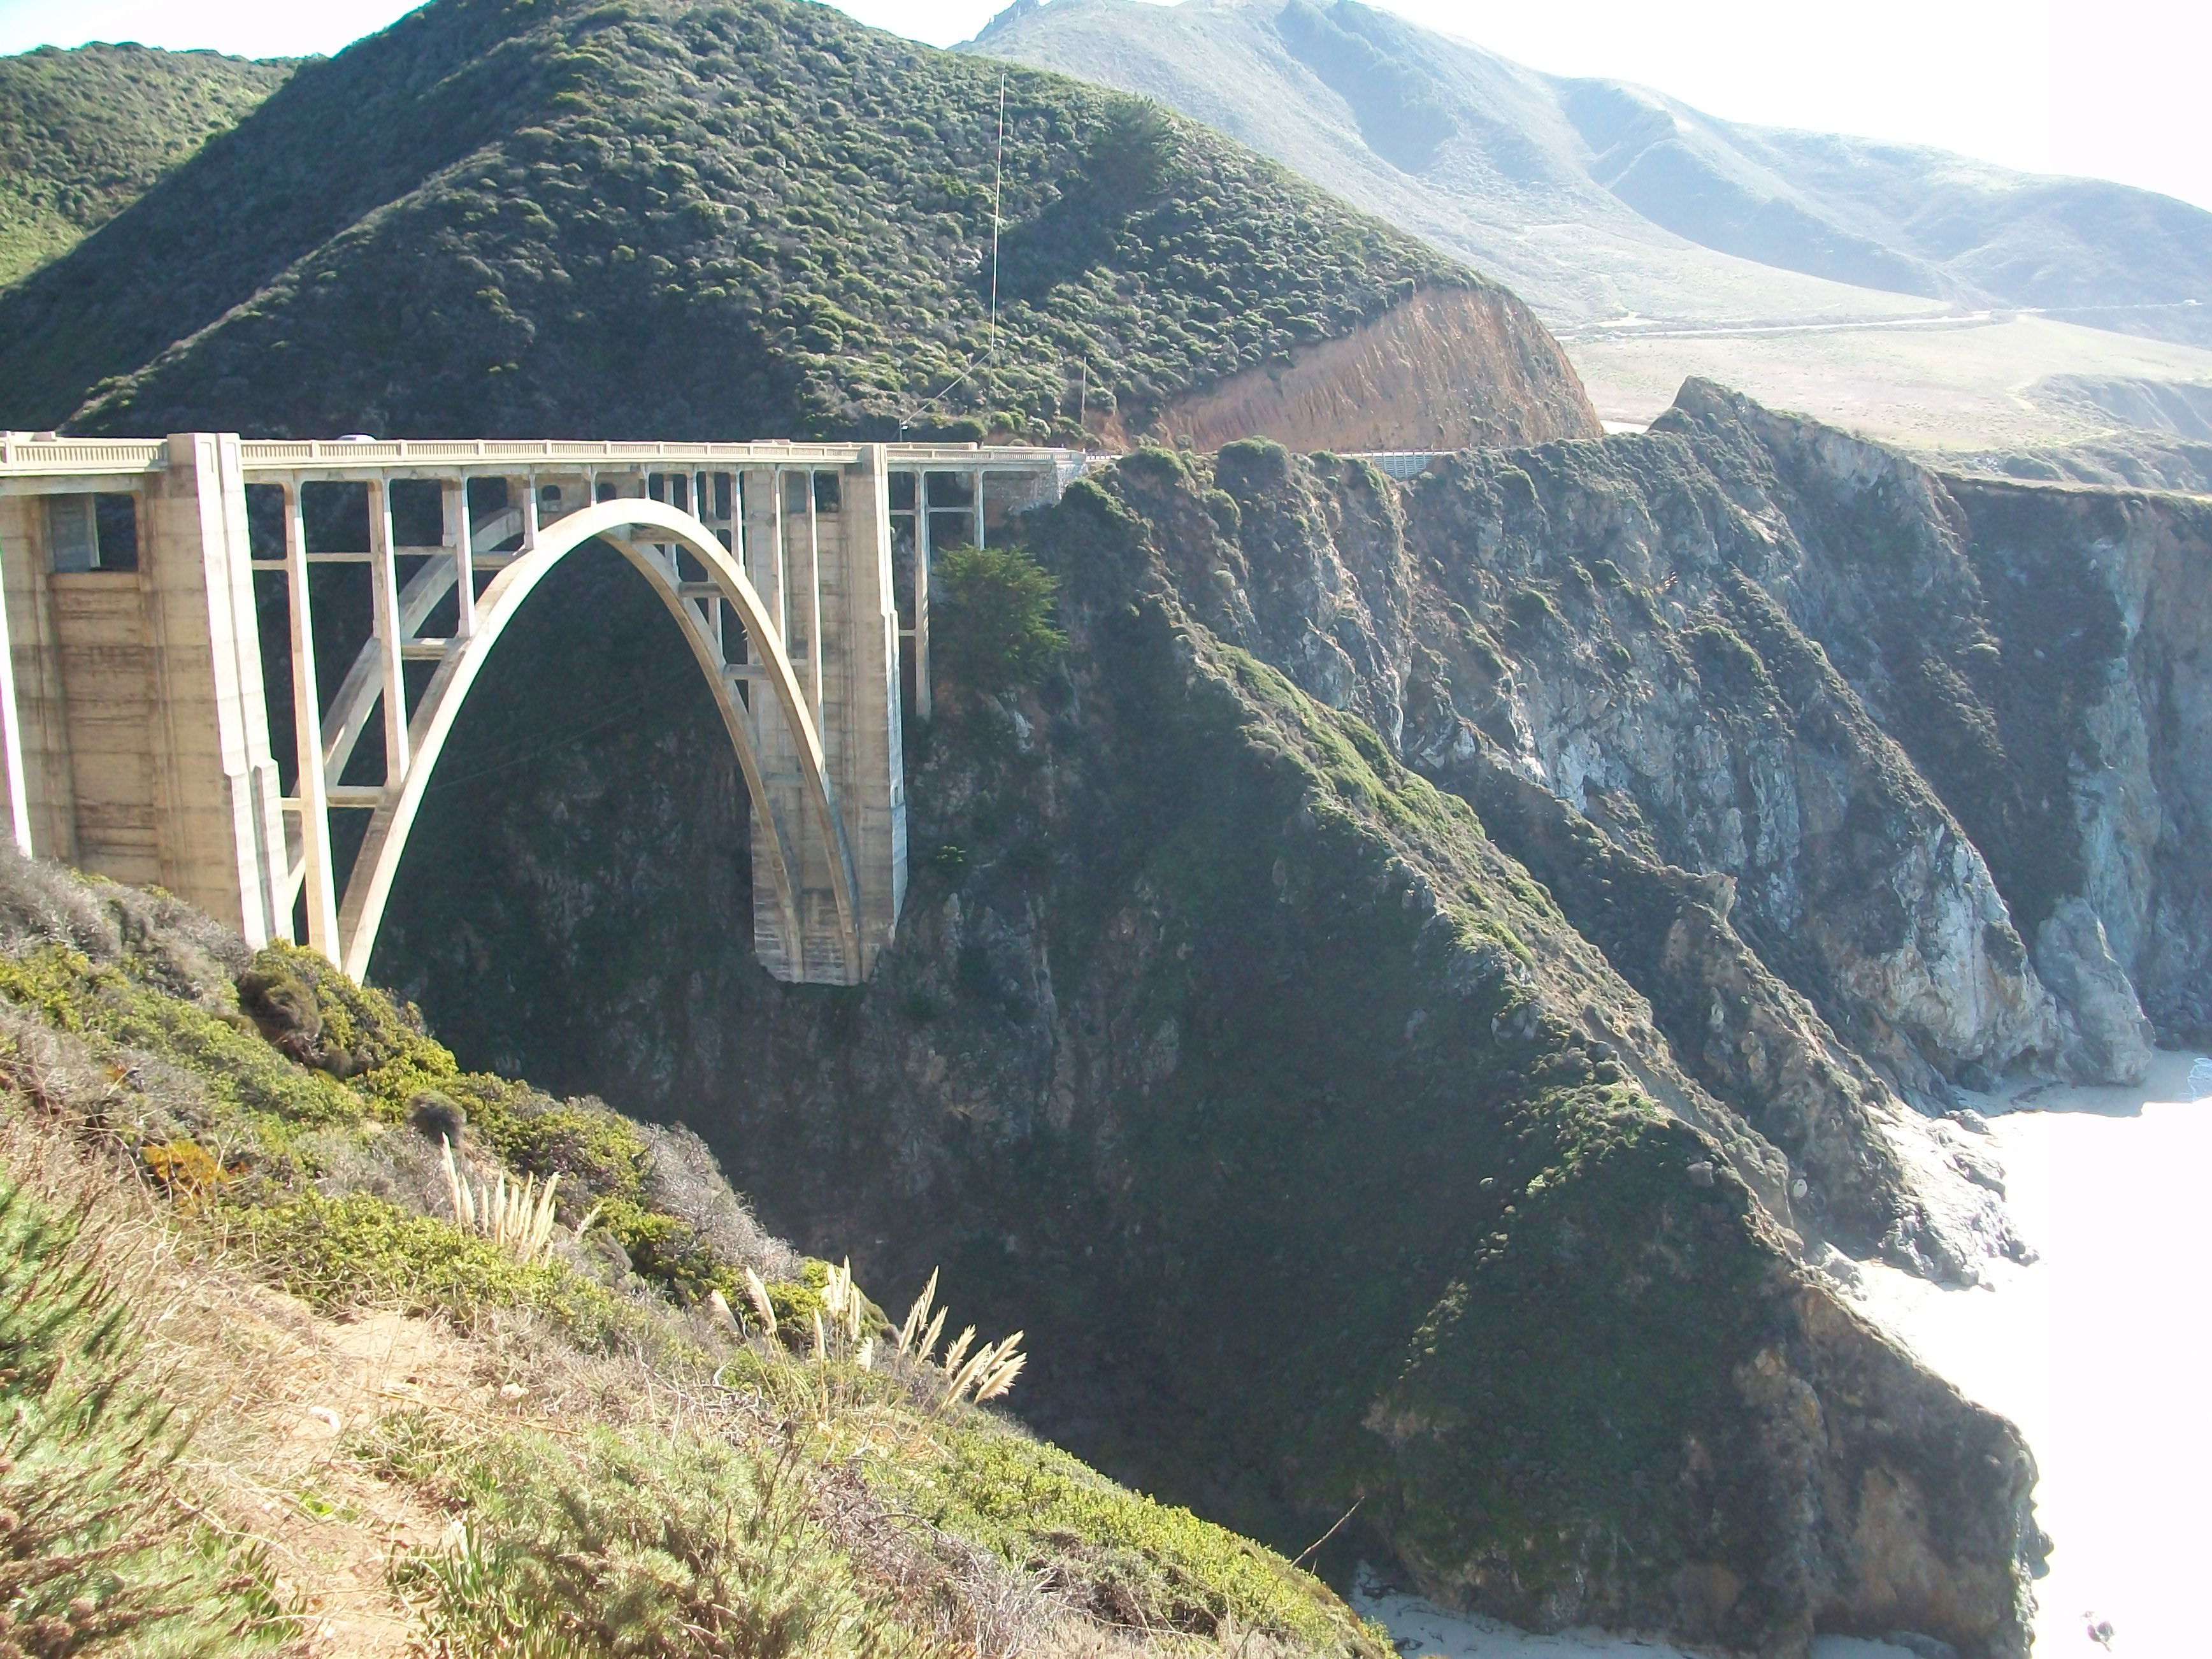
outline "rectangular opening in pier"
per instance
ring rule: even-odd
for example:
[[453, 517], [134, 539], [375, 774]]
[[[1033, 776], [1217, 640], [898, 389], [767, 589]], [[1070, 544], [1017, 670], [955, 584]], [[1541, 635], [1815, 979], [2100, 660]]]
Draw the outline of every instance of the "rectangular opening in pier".
[[51, 569], [59, 574], [99, 570], [130, 572], [139, 568], [137, 496], [127, 493], [51, 494], [46, 497], [46, 533]]

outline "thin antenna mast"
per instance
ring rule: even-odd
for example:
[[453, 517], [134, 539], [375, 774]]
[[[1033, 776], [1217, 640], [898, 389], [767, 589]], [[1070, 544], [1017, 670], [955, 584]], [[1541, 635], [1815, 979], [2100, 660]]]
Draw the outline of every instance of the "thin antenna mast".
[[988, 339], [991, 354], [995, 360], [996, 341], [996, 317], [999, 288], [999, 258], [1003, 174], [1003, 155], [1006, 120], [1006, 78], [1002, 76], [999, 100], [999, 125], [994, 172], [993, 219], [991, 287]]

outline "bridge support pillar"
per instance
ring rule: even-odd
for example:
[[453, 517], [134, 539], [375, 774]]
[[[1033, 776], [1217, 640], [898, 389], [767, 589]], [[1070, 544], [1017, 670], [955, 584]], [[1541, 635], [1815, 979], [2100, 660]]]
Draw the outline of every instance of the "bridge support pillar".
[[255, 947], [290, 933], [286, 846], [267, 714], [239, 440], [235, 436], [195, 434], [169, 439], [169, 467], [147, 495], [150, 556], [142, 565], [155, 659], [155, 697], [167, 728], [155, 743], [166, 760], [164, 885], [240, 930]]
[[[772, 483], [762, 493], [774, 501], [780, 572], [809, 570], [813, 580], [799, 611], [817, 611], [821, 694], [817, 718], [829, 783], [839, 809], [859, 908], [857, 978], [865, 979], [895, 932], [906, 888], [906, 828], [897, 619], [892, 584], [887, 467], [882, 445], [864, 447], [858, 465], [837, 470], [833, 496], [805, 470], [806, 488], [805, 511], [785, 513], [782, 483]], [[772, 973], [787, 980], [848, 981], [827, 850], [808, 837], [794, 885], [799, 889], [802, 939], [797, 953], [787, 947], [757, 808], [754, 841], [756, 947]], [[797, 814], [803, 807], [791, 732], [764, 708], [757, 722], [762, 763], [776, 809]], [[753, 474], [746, 477], [748, 570], [766, 599], [771, 590], [750, 550], [756, 527]], [[779, 573], [771, 603], [788, 611], [787, 584]], [[791, 780], [787, 807], [778, 779]]]

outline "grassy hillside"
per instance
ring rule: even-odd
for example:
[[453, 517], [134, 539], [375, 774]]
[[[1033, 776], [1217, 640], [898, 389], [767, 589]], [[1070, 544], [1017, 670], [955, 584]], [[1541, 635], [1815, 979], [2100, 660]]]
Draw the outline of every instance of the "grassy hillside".
[[169, 52], [130, 45], [94, 45], [68, 51], [46, 48], [0, 60], [0, 286], [5, 286], [62, 254], [143, 195], [159, 178], [243, 118], [289, 76], [291, 63], [252, 61], [204, 52]]
[[[9, 422], [151, 431], [208, 426], [275, 432], [639, 434], [697, 437], [931, 428], [1070, 434], [1086, 359], [1095, 415], [1139, 427], [1177, 393], [1350, 330], [1424, 284], [1474, 285], [1474, 275], [1232, 143], [1153, 106], [1059, 77], [935, 52], [858, 25], [831, 8], [778, 0], [440, 1], [329, 61], [308, 66], [217, 150], [182, 169], [100, 237], [0, 303], [0, 370]], [[1006, 96], [997, 324], [991, 324], [991, 232], [1001, 85]]]
[[243, 1653], [845, 1656], [1249, 1654], [1380, 1659], [1384, 1644], [1323, 1586], [1252, 1543], [1116, 1486], [977, 1404], [1018, 1380], [1018, 1334], [980, 1347], [940, 1313], [896, 1329], [842, 1273], [763, 1235], [696, 1139], [457, 1066], [413, 1015], [300, 951], [246, 948], [180, 905], [0, 853], [0, 1493], [10, 1521], [0, 1643], [36, 1655]]
[[1012, 8], [977, 40], [980, 51], [1145, 92], [1250, 142], [1364, 206], [1499, 269], [1553, 317], [1834, 314], [1864, 308], [1875, 294], [2033, 307], [2174, 307], [2212, 292], [2212, 214], [2173, 199], [2106, 181], [2038, 177], [1930, 149], [1726, 122], [1641, 87], [1544, 75], [1357, 0], [1205, 1], [1167, 11], [1127, 0], [1059, 0], [1050, 6]]

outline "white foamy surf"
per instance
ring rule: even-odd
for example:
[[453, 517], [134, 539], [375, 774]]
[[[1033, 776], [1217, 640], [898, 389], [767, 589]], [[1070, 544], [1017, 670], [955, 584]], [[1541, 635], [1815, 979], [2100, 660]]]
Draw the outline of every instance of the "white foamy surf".
[[[2203, 1393], [2212, 1352], [2212, 1305], [2203, 1288], [2207, 1182], [2212, 1179], [2212, 1100], [2192, 1100], [2191, 1054], [2160, 1054], [2145, 1087], [2128, 1090], [2046, 1087], [1986, 1103], [2017, 1227], [2040, 1255], [2032, 1266], [1994, 1265], [1990, 1289], [1946, 1291], [1885, 1267], [1864, 1269], [1860, 1304], [1966, 1394], [2018, 1423], [2039, 1462], [2038, 1521], [2055, 1541], [2049, 1575], [2038, 1584], [2036, 1659], [2093, 1659], [2106, 1652], [2161, 1658], [2208, 1653], [2201, 1577], [2212, 1529], [2204, 1518], [2212, 1448], [2203, 1429]], [[2108, 1644], [2092, 1636], [2094, 1625], [2110, 1625]]]

